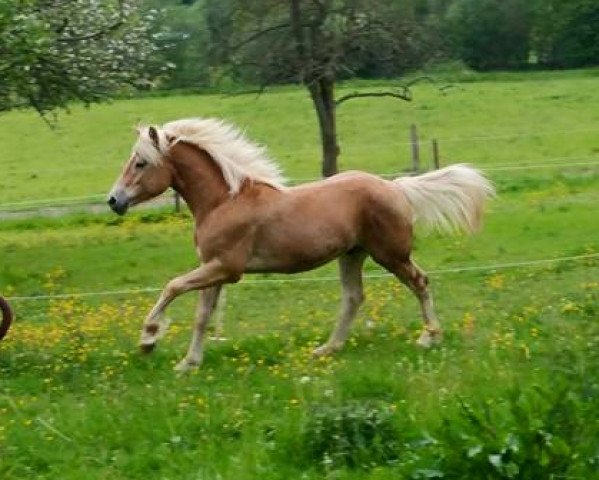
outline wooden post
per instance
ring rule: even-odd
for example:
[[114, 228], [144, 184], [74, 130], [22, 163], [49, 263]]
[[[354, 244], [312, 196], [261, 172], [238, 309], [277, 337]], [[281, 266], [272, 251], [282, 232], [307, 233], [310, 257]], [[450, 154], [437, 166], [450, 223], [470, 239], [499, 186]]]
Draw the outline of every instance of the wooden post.
[[439, 148], [437, 139], [433, 139], [432, 142], [433, 161], [435, 170], [440, 168]]
[[180, 213], [180, 196], [177, 191], [174, 193], [174, 197], [175, 211], [178, 213]]
[[420, 160], [419, 141], [417, 129], [416, 125], [411, 125], [410, 130], [410, 136], [412, 152], [412, 168], [414, 172], [420, 172]]

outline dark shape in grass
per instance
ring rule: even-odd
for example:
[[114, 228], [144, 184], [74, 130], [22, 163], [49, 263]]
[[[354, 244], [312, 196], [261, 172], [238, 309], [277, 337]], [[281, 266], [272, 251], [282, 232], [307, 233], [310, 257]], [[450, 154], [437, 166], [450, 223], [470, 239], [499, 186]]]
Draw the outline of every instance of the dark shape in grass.
[[0, 297], [0, 310], [2, 314], [2, 320], [0, 324], [0, 340], [2, 340], [6, 335], [11, 325], [13, 316], [11, 309], [8, 303], [4, 298]]

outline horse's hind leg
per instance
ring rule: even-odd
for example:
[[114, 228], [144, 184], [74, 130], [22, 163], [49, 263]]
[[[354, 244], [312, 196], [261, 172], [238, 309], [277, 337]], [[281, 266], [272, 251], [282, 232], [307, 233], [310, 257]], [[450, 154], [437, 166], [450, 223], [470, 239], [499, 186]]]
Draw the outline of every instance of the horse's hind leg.
[[420, 304], [424, 325], [424, 329], [419, 337], [418, 344], [426, 348], [441, 342], [442, 338], [442, 329], [434, 311], [432, 295], [429, 290], [428, 279], [424, 272], [409, 258], [400, 261], [386, 262], [378, 262], [392, 273], [413, 292], [418, 299]]
[[364, 298], [362, 282], [362, 267], [367, 254], [361, 250], [356, 250], [345, 254], [339, 258], [340, 277], [342, 286], [342, 301], [337, 323], [327, 342], [313, 351], [314, 356], [321, 356], [329, 354], [341, 348], [347, 339], [351, 324]]
[[191, 342], [189, 346], [188, 351], [184, 359], [179, 362], [175, 368], [178, 371], [185, 371], [197, 367], [201, 364], [203, 357], [203, 351], [202, 344], [206, 328], [213, 313], [216, 308], [221, 289], [221, 285], [211, 287], [200, 291], [200, 301], [198, 307], [197, 317], [193, 330]]

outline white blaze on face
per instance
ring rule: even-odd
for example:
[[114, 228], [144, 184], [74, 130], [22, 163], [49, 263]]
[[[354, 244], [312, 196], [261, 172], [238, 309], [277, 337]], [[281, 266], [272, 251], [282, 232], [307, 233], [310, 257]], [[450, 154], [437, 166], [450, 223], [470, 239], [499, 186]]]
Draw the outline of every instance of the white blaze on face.
[[108, 196], [114, 198], [121, 202], [131, 203], [135, 198], [139, 191], [138, 183], [144, 171], [136, 168], [136, 163], [141, 161], [138, 154], [135, 151], [131, 156], [127, 163], [122, 174], [113, 186]]

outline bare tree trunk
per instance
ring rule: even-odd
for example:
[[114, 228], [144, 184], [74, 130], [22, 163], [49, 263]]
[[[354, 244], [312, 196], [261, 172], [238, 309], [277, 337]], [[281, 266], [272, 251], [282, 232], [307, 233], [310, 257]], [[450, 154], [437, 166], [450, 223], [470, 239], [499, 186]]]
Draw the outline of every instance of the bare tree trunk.
[[[320, 130], [323, 155], [321, 169], [322, 175], [326, 177], [336, 174], [338, 170], [337, 159], [340, 152], [337, 142], [336, 121], [336, 105], [334, 96], [335, 76], [334, 72], [330, 71], [323, 73], [315, 68], [314, 55], [314, 47], [321, 44], [317, 30], [312, 25], [310, 43], [306, 37], [302, 16], [301, 0], [290, 0], [290, 18], [293, 35], [295, 39], [295, 46], [298, 56], [301, 79], [309, 90], [317, 115]], [[324, 22], [324, 16], [319, 21]], [[322, 14], [326, 16], [326, 11]]]
[[337, 141], [336, 120], [336, 108], [334, 96], [334, 81], [327, 78], [321, 78], [308, 85], [308, 86], [316, 111], [320, 129], [322, 150], [323, 154], [321, 169], [322, 175], [327, 177], [338, 173], [338, 166], [337, 161], [340, 151]]

